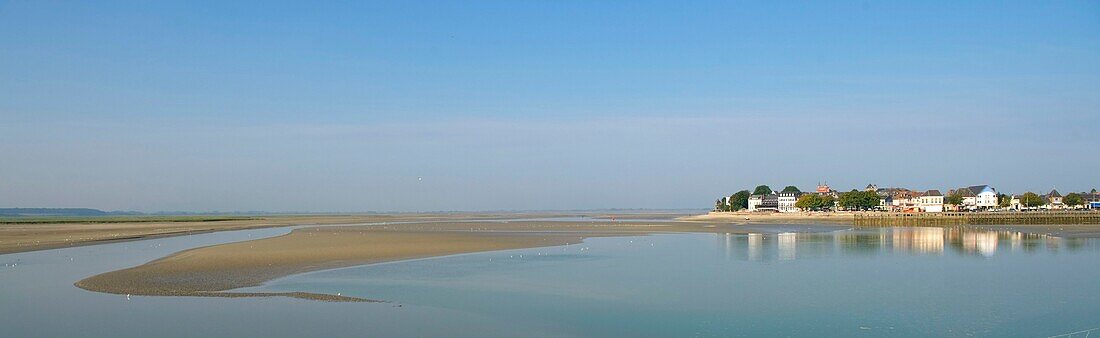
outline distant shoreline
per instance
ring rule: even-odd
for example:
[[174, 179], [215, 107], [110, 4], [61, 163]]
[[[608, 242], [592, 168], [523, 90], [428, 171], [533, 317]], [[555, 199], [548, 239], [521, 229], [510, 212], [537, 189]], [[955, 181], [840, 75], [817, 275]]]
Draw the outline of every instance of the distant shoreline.
[[808, 212], [786, 213], [742, 212], [711, 212], [704, 214], [680, 217], [676, 219], [680, 221], [695, 222], [721, 222], [735, 224], [770, 224], [781, 223], [804, 224], [823, 223], [832, 224], [855, 225], [854, 213], [848, 212]]

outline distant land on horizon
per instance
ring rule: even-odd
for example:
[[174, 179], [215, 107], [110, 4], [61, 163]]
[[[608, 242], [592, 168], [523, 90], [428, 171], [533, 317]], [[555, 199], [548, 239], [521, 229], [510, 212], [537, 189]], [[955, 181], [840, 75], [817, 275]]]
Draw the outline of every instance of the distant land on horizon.
[[109, 212], [101, 210], [89, 208], [0, 208], [0, 216], [99, 216], [122, 215], [139, 215], [142, 213], [119, 211]]
[[378, 214], [401, 213], [464, 213], [493, 212], [622, 212], [626, 211], [647, 212], [678, 212], [707, 210], [700, 208], [689, 208], [685, 209], [677, 208], [658, 209], [636, 208], [615, 208], [568, 210], [495, 210], [473, 211], [433, 211], [411, 212], [361, 211], [344, 211], [322, 212], [297, 211], [283, 212], [255, 211], [212, 211], [204, 212], [182, 211], [141, 212], [133, 211], [106, 211], [90, 208], [0, 208], [0, 217], [38, 217], [61, 216], [125, 216], [130, 215], [134, 216], [147, 215], [283, 215], [306, 214]]

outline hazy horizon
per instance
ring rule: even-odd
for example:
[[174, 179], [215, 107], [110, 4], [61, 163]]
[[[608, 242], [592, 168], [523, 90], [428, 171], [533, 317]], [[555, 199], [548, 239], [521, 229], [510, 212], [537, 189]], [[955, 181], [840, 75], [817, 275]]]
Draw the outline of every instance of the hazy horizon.
[[762, 184], [811, 190], [823, 180], [840, 191], [872, 184], [921, 190], [988, 184], [1005, 193], [1086, 191], [1100, 186], [1095, 174], [1100, 159], [1100, 2], [923, 2], [912, 4], [863, 2], [814, 3], [413, 1], [368, 3], [200, 2], [0, 2], [0, 197], [0, 207], [84, 207], [106, 210], [319, 212], [640, 209], [710, 208], [715, 198]]

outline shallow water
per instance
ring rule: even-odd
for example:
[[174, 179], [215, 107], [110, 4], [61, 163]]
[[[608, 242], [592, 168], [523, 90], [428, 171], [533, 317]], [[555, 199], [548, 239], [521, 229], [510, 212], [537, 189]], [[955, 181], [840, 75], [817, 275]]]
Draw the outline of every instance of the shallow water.
[[246, 299], [151, 297], [127, 297], [89, 292], [72, 287], [74, 281], [101, 272], [135, 265], [187, 248], [285, 233], [288, 229], [268, 229], [220, 233], [6, 255], [0, 255], [0, 322], [5, 336], [521, 336], [853, 336], [1047, 336], [1100, 327], [1100, 241], [1093, 239], [1065, 239], [1005, 232], [963, 231], [935, 228], [897, 228], [803, 233], [811, 226], [765, 227], [760, 234], [663, 234], [637, 237], [595, 238], [570, 246], [490, 252], [338, 269], [288, 277], [251, 290], [320, 292], [390, 300], [392, 304], [330, 303], [284, 298]]

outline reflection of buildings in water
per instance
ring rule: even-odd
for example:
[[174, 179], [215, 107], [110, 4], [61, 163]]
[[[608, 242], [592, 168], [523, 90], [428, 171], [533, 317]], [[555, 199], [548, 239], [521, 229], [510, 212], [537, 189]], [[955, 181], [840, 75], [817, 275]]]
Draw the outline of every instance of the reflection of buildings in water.
[[753, 261], [757, 261], [762, 258], [763, 242], [763, 234], [752, 233], [747, 235], [747, 241], [748, 259]]
[[1055, 252], [1059, 251], [1059, 250], [1061, 246], [1061, 238], [1055, 237], [1046, 237], [1045, 240], [1046, 247], [1048, 251]]
[[975, 253], [975, 252], [984, 256], [991, 256], [996, 252], [998, 243], [998, 236], [996, 232], [990, 231], [964, 231], [961, 235], [961, 244], [964, 251], [970, 253]]
[[920, 228], [894, 228], [892, 234], [892, 243], [894, 251], [900, 251], [916, 253], [929, 253], [942, 254], [944, 249], [944, 238], [945, 232], [943, 228], [922, 227]]
[[859, 253], [866, 254], [880, 251], [885, 240], [883, 232], [873, 233], [854, 231], [850, 231], [844, 233], [838, 234], [834, 236], [834, 240], [838, 248], [845, 253]]
[[797, 242], [797, 233], [781, 233], [777, 235], [778, 241], [778, 255], [780, 260], [792, 260], [796, 258]]
[[726, 259], [730, 259], [732, 254], [734, 245], [733, 242], [734, 235], [730, 233], [725, 233], [723, 234], [718, 234], [721, 247], [725, 248], [724, 249], [724, 254]]
[[957, 227], [946, 230], [945, 237], [948, 245], [962, 253], [973, 254], [979, 254], [985, 256], [992, 256], [1002, 244], [1008, 246], [1012, 252], [1032, 252], [1045, 246], [1050, 251], [1057, 251], [1059, 246], [1064, 241], [1060, 238], [1041, 234], [1033, 234], [1011, 231], [978, 230]]
[[905, 252], [923, 254], [941, 254], [949, 247], [959, 254], [993, 256], [999, 247], [1028, 252], [1044, 248], [1055, 253], [1061, 248], [1068, 250], [1079, 250], [1085, 248], [1095, 248], [1100, 250], [1100, 240], [1073, 240], [1043, 235], [1006, 231], [977, 230], [961, 227], [944, 228], [934, 227], [917, 227], [913, 228], [886, 228], [870, 231], [865, 229], [826, 233], [734, 234], [721, 233], [716, 235], [718, 250], [724, 250], [725, 257], [742, 260], [757, 261], [789, 260], [802, 259], [835, 254], [880, 254], [887, 248], [892, 248], [894, 252]]

